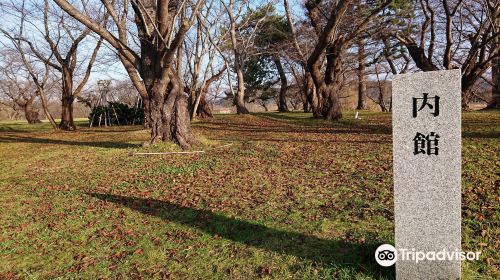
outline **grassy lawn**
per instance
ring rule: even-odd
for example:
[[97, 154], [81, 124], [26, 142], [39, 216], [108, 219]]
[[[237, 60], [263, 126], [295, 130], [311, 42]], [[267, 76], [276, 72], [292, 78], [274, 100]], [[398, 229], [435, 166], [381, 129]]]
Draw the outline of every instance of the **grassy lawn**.
[[[0, 278], [86, 278], [247, 279], [394, 279], [394, 269], [378, 267], [373, 257], [375, 248], [382, 243], [393, 243], [392, 154], [390, 114], [362, 112], [360, 120], [353, 120], [353, 112], [346, 112], [343, 122], [331, 123], [312, 119], [309, 113], [269, 113], [244, 116], [218, 115], [215, 119], [195, 122], [194, 127], [201, 144], [192, 150], [207, 149], [230, 143], [234, 145], [200, 154], [133, 156], [134, 151], [177, 151], [177, 146], [166, 144], [144, 149], [139, 144], [148, 138], [148, 132], [139, 126], [90, 128], [81, 120], [78, 132], [52, 132], [48, 124], [34, 125], [12, 122], [0, 123]], [[499, 219], [500, 111], [464, 113], [463, 120], [463, 216], [462, 237], [464, 250], [482, 251], [481, 262], [463, 262], [463, 279], [499, 279], [500, 235]]]

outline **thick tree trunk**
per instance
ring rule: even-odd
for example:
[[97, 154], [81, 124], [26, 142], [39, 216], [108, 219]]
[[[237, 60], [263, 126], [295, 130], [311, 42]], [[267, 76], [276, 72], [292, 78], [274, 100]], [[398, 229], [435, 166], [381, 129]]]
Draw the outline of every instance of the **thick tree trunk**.
[[364, 40], [360, 40], [358, 43], [358, 66], [357, 70], [358, 82], [358, 97], [357, 110], [361, 110], [365, 109], [366, 89], [365, 76], [365, 66], [366, 62], [365, 55], [365, 44]]
[[245, 92], [243, 71], [239, 66], [236, 71], [237, 73], [237, 82], [238, 86], [237, 91], [235, 96], [234, 105], [236, 106], [237, 110], [237, 114], [248, 114], [249, 112], [245, 105], [244, 96]]
[[343, 53], [341, 53], [341, 48], [329, 47], [331, 48], [327, 48], [327, 53], [326, 57], [327, 61], [324, 82], [320, 88], [323, 99], [323, 118], [326, 120], [332, 120], [336, 121], [342, 118], [342, 115], [340, 101], [340, 91], [342, 87], [344, 68], [343, 70], [342, 59]]
[[279, 74], [281, 84], [279, 96], [278, 109], [279, 112], [288, 112], [289, 110], [287, 104], [286, 98], [287, 86], [288, 88], [286, 75], [282, 65], [279, 57], [278, 57], [273, 58], [273, 59]]
[[145, 111], [147, 122], [151, 130], [151, 137], [149, 141], [143, 144], [146, 146], [163, 141], [173, 141], [177, 143], [183, 148], [189, 148], [192, 144], [196, 143], [195, 138], [191, 130], [190, 117], [188, 107], [188, 99], [183, 90], [183, 86], [178, 77], [171, 73], [168, 77], [163, 79], [159, 78], [153, 81], [153, 85], [148, 92], [149, 100], [144, 103], [149, 108]]
[[408, 52], [412, 58], [418, 68], [425, 72], [430, 71], [436, 71], [440, 70], [437, 66], [433, 64], [427, 56], [426, 56], [424, 48], [423, 48], [419, 46], [415, 43], [407, 43], [405, 45], [408, 50]]
[[341, 109], [339, 95], [340, 89], [338, 84], [334, 83], [324, 87], [323, 90], [323, 95], [326, 96], [325, 101], [323, 112], [323, 118], [326, 120], [332, 120], [336, 121], [342, 118], [342, 114]]
[[462, 74], [461, 82], [462, 98], [462, 109], [465, 110], [470, 110], [470, 108], [469, 104], [472, 99], [473, 95], [473, 93], [472, 89], [475, 83], [476, 79], [472, 78], [471, 79], [469, 75]]
[[62, 93], [61, 106], [62, 104], [61, 111], [61, 121], [59, 125], [59, 129], [70, 131], [76, 130], [76, 127], [74, 123], [73, 108], [74, 98], [72, 94], [73, 92], [73, 76], [71, 72], [67, 67], [63, 67], [62, 76]]
[[40, 120], [38, 111], [34, 110], [33, 106], [32, 105], [30, 101], [23, 106], [25, 117], [28, 123], [31, 124], [41, 123], [41, 120]]
[[199, 104], [198, 105], [196, 114], [198, 118], [212, 118], [213, 116], [212, 111], [210, 106], [206, 100], [205, 96], [207, 95], [205, 94], [203, 94], [200, 98]]
[[71, 131], [76, 130], [75, 123], [74, 125], [73, 109], [73, 105], [74, 101], [72, 95], [68, 96], [63, 94], [62, 101], [61, 121], [59, 125], [59, 128], [63, 130]]
[[322, 98], [318, 93], [316, 86], [312, 77], [310, 73], [306, 71], [306, 77], [305, 90], [307, 93], [307, 102], [309, 106], [309, 108], [304, 107], [304, 110], [309, 109], [306, 112], [312, 111], [313, 115], [313, 117], [318, 118], [322, 117], [322, 111], [321, 106], [322, 102]]

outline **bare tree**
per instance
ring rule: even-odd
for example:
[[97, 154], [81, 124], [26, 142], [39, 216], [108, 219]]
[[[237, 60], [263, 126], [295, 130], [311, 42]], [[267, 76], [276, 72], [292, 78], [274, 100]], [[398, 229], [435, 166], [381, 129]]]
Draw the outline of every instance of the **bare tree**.
[[[488, 106], [493, 107], [500, 108], [500, 36], [497, 36], [492, 44], [492, 50], [494, 58], [492, 61], [492, 100], [490, 105]], [[497, 8], [496, 13], [490, 14], [491, 20], [495, 23], [493, 26], [493, 31], [497, 33], [500, 31], [500, 13]], [[491, 8], [488, 10], [492, 11], [495, 10]]]
[[6, 29], [0, 28], [0, 31], [11, 44], [9, 47], [5, 43], [4, 46], [5, 47], [10, 48], [10, 56], [13, 57], [20, 58], [21, 62], [19, 65], [23, 72], [28, 74], [27, 79], [35, 85], [35, 96], [40, 96], [40, 101], [46, 117], [49, 121], [54, 129], [58, 129], [59, 128], [48, 108], [48, 104], [46, 95], [46, 91], [54, 88], [54, 86], [58, 81], [58, 79], [54, 78], [51, 69], [50, 71], [51, 66], [47, 63], [41, 63], [36, 54], [32, 53], [31, 50], [32, 46], [26, 47], [24, 35], [25, 31], [25, 24], [28, 13], [25, 8], [26, 2], [24, 1], [18, 6], [9, 6], [17, 15], [19, 20], [19, 24], [9, 32]]
[[[58, 128], [65, 130], [75, 130], [73, 111], [73, 104], [75, 99], [81, 92], [90, 77], [92, 66], [96, 60], [98, 51], [101, 45], [101, 40], [99, 40], [93, 49], [89, 58], [86, 58], [84, 52], [79, 52], [79, 48], [90, 33], [89, 29], [81, 30], [69, 22], [69, 18], [60, 10], [53, 7], [49, 4], [48, 0], [44, 0], [42, 5], [38, 2], [28, 2], [24, 0], [18, 4], [13, 4], [10, 8], [19, 14], [19, 33], [10, 36], [15, 40], [20, 41], [19, 46], [22, 50], [22, 44], [26, 44], [30, 50], [29, 54], [35, 57], [44, 64], [49, 66], [61, 74], [61, 104], [62, 108], [61, 113], [61, 121]], [[78, 70], [86, 60], [86, 65], [85, 70], [80, 74]], [[8, 33], [6, 29], [2, 33]], [[77, 83], [78, 77], [81, 80]]]
[[318, 102], [319, 102], [315, 85], [310, 74], [309, 70], [307, 66], [307, 58], [305, 54], [305, 46], [301, 45], [298, 38], [295, 25], [293, 21], [292, 14], [287, 0], [283, 0], [284, 5], [286, 17], [290, 28], [291, 36], [292, 43], [295, 50], [295, 55], [288, 55], [293, 57], [296, 62], [301, 66], [303, 73], [303, 78], [299, 79], [297, 71], [293, 71], [292, 73], [294, 76], [296, 81], [301, 81], [303, 89], [302, 90], [303, 97], [302, 98], [303, 108], [304, 112], [308, 112], [312, 106], [314, 116], [318, 117], [321, 115], [317, 108], [319, 108]]
[[[142, 98], [145, 106], [145, 123], [151, 130], [151, 138], [145, 145], [153, 144], [162, 141], [175, 141], [183, 148], [189, 148], [196, 140], [192, 133], [189, 115], [187, 96], [184, 92], [184, 86], [178, 71], [180, 66], [174, 67], [176, 55], [184, 40], [186, 34], [195, 20], [204, 1], [198, 0], [194, 3], [190, 1], [146, 0], [101, 1], [105, 7], [106, 11], [110, 15], [115, 28], [107, 28], [100, 22], [90, 16], [85, 8], [81, 11], [65, 0], [54, 0], [62, 9], [100, 36], [116, 50], [119, 58]], [[136, 38], [140, 51], [134, 50], [134, 42], [128, 39], [130, 32], [126, 23], [129, 17], [129, 6], [132, 7], [135, 27], [137, 31]], [[190, 10], [190, 16], [180, 17], [179, 15]]]
[[[234, 96], [234, 103], [237, 109], [237, 114], [245, 114], [249, 113], [248, 109], [245, 106], [245, 92], [244, 69], [246, 60], [252, 55], [253, 46], [256, 32], [267, 15], [265, 9], [259, 14], [254, 12], [249, 6], [250, 2], [241, 0], [229, 0], [227, 3], [223, 0], [222, 0], [222, 4], [228, 16], [230, 47], [233, 58], [233, 68], [236, 74], [237, 90]], [[271, 8], [271, 4], [266, 7]]]
[[[380, 3], [376, 3], [368, 1], [344, 0], [333, 1], [309, 0], [305, 4], [311, 24], [318, 35], [318, 39], [314, 49], [308, 58], [307, 65], [319, 94], [320, 99], [318, 111], [321, 111], [323, 118], [327, 120], [339, 120], [342, 116], [340, 101], [340, 92], [344, 83], [345, 62], [346, 52], [356, 40], [361, 33], [365, 32], [374, 18], [390, 4], [393, 0], [385, 0]], [[321, 59], [324, 54], [326, 61], [326, 70], [322, 71], [322, 63]]]
[[[3, 65], [1, 65], [2, 69], [0, 75], [0, 89], [4, 99], [0, 99], [0, 103], [8, 106], [17, 111], [19, 110], [23, 112], [26, 120], [29, 124], [40, 123], [39, 113], [34, 104], [37, 97], [37, 93], [36, 88], [33, 84], [32, 80], [29, 79], [29, 75], [22, 70], [22, 66], [14, 60], [15, 56], [8, 56], [9, 61]], [[7, 55], [7, 52], [2, 54]]]
[[187, 62], [187, 69], [185, 77], [186, 87], [185, 91], [189, 94], [189, 105], [191, 120], [195, 117], [204, 118], [212, 117], [212, 110], [206, 100], [206, 95], [211, 84], [221, 78], [227, 68], [227, 63], [223, 62], [222, 66], [218, 67], [215, 62], [218, 48], [220, 47], [221, 39], [219, 37], [215, 43], [213, 37], [218, 36], [212, 33], [215, 26], [211, 25], [207, 26], [205, 23], [209, 21], [211, 16], [211, 6], [214, 4], [215, 0], [210, 1], [208, 9], [201, 11], [198, 17], [197, 24], [194, 34], [187, 37], [184, 43], [185, 47], [185, 54]]
[[[500, 35], [500, 31], [495, 26], [493, 19], [498, 17], [500, 10], [500, 2], [493, 0], [460, 0], [456, 1], [444, 0], [418, 0], [414, 7], [417, 17], [420, 21], [409, 18], [406, 26], [395, 33], [395, 37], [404, 45], [418, 68], [423, 71], [433, 71], [443, 69], [462, 69], [462, 107], [467, 108], [472, 95], [472, 88], [481, 76], [491, 67], [491, 63], [500, 55], [495, 49], [495, 42]], [[413, 29], [414, 22], [421, 22], [419, 26]]]

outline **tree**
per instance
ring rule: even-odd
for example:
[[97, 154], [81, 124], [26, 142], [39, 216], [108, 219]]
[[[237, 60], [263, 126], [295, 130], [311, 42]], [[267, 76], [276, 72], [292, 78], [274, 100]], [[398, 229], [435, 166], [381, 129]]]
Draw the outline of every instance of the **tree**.
[[423, 71], [432, 71], [450, 69], [461, 69], [462, 73], [461, 85], [462, 89], [462, 107], [466, 109], [473, 94], [472, 89], [475, 84], [488, 70], [493, 62], [500, 54], [495, 51], [495, 41], [500, 35], [500, 31], [495, 26], [493, 19], [497, 17], [500, 12], [500, 2], [492, 0], [460, 0], [456, 1], [442, 0], [420, 0], [413, 3], [420, 26], [415, 27], [413, 18], [407, 18], [407, 24], [395, 32], [394, 36], [406, 47], [412, 59], [418, 68]]
[[365, 72], [366, 66], [365, 40], [362, 37], [358, 42], [357, 44], [358, 48], [358, 55], [357, 53], [358, 63], [357, 73], [358, 81], [358, 97], [357, 110], [361, 110], [365, 109], [366, 89], [366, 80], [365, 82], [366, 74]]
[[286, 74], [281, 60], [282, 53], [284, 49], [284, 42], [289, 38], [290, 32], [288, 22], [282, 17], [275, 14], [273, 9], [271, 15], [267, 17], [257, 37], [257, 46], [264, 52], [271, 56], [279, 76], [280, 83], [281, 83], [279, 95], [278, 110], [280, 112], [285, 112], [289, 111], [287, 103], [286, 95], [288, 87], [287, 75]]
[[256, 31], [255, 40], [255, 44], [256, 52], [261, 56], [269, 56], [274, 64], [278, 74], [281, 85], [279, 94], [278, 111], [283, 112], [289, 111], [286, 98], [286, 94], [288, 86], [287, 76], [283, 66], [281, 56], [285, 49], [285, 42], [290, 38], [290, 29], [287, 20], [283, 17], [276, 14], [275, 9], [266, 6], [259, 8], [256, 12], [257, 17], [263, 17], [258, 15], [265, 13], [267, 14], [261, 24], [260, 28]]
[[[9, 6], [2, 6], [6, 12], [9, 12], [15, 18], [19, 20], [17, 26], [15, 26], [9, 31], [3, 28], [0, 28], [0, 33], [2, 33], [10, 44], [4, 44], [4, 47], [10, 52], [9, 57], [14, 58], [19, 58], [21, 62], [18, 65], [22, 72], [28, 74], [28, 80], [33, 82], [34, 86], [36, 87], [35, 94], [40, 97], [40, 102], [46, 117], [49, 121], [54, 129], [58, 129], [59, 128], [48, 108], [48, 104], [46, 94], [47, 89], [51, 89], [57, 83], [57, 79], [53, 77], [50, 64], [39, 60], [40, 53], [38, 54], [31, 52], [33, 50], [33, 46], [27, 47], [25, 45], [26, 37], [24, 37], [25, 32], [25, 24], [29, 14], [27, 9], [25, 8], [26, 2], [24, 1], [18, 6], [13, 5]], [[46, 22], [46, 18], [44, 16], [44, 22]], [[44, 9], [44, 14], [46, 14], [46, 10]]]
[[[300, 44], [299, 40], [293, 20], [288, 1], [284, 0], [284, 5], [286, 17], [290, 31], [290, 38], [295, 51], [295, 54], [290, 55], [290, 51], [288, 56], [292, 56], [294, 60], [298, 62], [304, 73], [302, 78], [298, 78], [297, 71], [293, 71], [294, 76], [296, 81], [301, 81], [303, 89], [302, 90], [303, 95], [302, 99], [303, 103], [303, 111], [308, 113], [310, 109], [312, 109], [314, 117], [318, 117], [322, 114], [318, 111], [319, 106], [318, 104], [319, 100], [317, 94], [315, 86], [307, 66], [307, 58], [305, 55], [305, 46]], [[304, 33], [309, 33], [307, 32], [301, 32]]]
[[[492, 61], [492, 101], [490, 107], [500, 108], [500, 36], [497, 36], [492, 44], [492, 49], [494, 53], [493, 57], [495, 57]], [[490, 15], [492, 20], [497, 23], [493, 26], [493, 31], [498, 33], [500, 29], [500, 12], [497, 7], [496, 13]], [[491, 8], [488, 10], [492, 11], [495, 10]]]
[[[339, 120], [342, 116], [339, 95], [343, 85], [344, 79], [345, 66], [344, 62], [347, 51], [359, 36], [362, 33], [368, 28], [372, 20], [392, 2], [392, 0], [386, 0], [381, 2], [371, 1], [343, 0], [335, 1], [309, 0], [305, 4], [311, 24], [318, 35], [318, 39], [314, 48], [307, 61], [307, 66], [316, 87], [319, 92], [320, 101], [318, 111], [320, 111], [325, 120]], [[321, 59], [324, 54], [326, 61], [326, 69], [322, 71], [322, 63]], [[331, 11], [328, 13], [324, 10]]]
[[[74, 26], [61, 10], [53, 8], [47, 0], [45, 0], [41, 6], [39, 2], [28, 2], [23, 0], [21, 3], [10, 7], [13, 11], [18, 11], [19, 15], [19, 30], [16, 35], [3, 29], [3, 34], [10, 34], [11, 39], [19, 41], [19, 49], [22, 49], [24, 44], [28, 46], [31, 54], [42, 63], [61, 73], [61, 121], [58, 128], [65, 130], [76, 130], [73, 115], [73, 104], [75, 100], [81, 92], [90, 77], [92, 67], [97, 58], [97, 54], [101, 45], [101, 40], [99, 40], [93, 49], [89, 58], [85, 59], [82, 52], [78, 50], [90, 33], [89, 29], [80, 30]], [[80, 76], [77, 72], [85, 60], [87, 62], [83, 76], [77, 84], [76, 79]], [[38, 27], [42, 24], [42, 28]]]
[[24, 114], [26, 120], [30, 124], [40, 123], [39, 113], [34, 104], [37, 97], [37, 91], [28, 75], [22, 71], [22, 66], [18, 65], [10, 56], [10, 61], [3, 65], [1, 65], [2, 69], [0, 76], [0, 90], [5, 99], [0, 99], [0, 103], [1, 103], [10, 107], [16, 111], [21, 110]]
[[242, 1], [229, 0], [228, 4], [224, 1], [221, 2], [228, 16], [230, 45], [226, 48], [231, 51], [233, 59], [233, 69], [236, 74], [237, 90], [234, 96], [234, 103], [237, 109], [237, 114], [245, 114], [249, 113], [248, 109], [245, 106], [245, 90], [244, 69], [246, 61], [253, 55], [255, 34], [260, 28], [262, 23], [268, 15], [267, 9], [271, 9], [272, 5], [268, 5], [263, 8], [258, 9], [254, 11], [249, 6], [250, 2]]
[[[205, 11], [202, 11], [198, 17], [196, 29], [191, 36], [188, 35], [184, 43], [185, 55], [187, 66], [185, 77], [186, 87], [185, 91], [189, 94], [189, 107], [191, 119], [196, 116], [200, 118], [207, 118], [212, 117], [212, 110], [206, 100], [206, 96], [211, 84], [220, 79], [227, 69], [227, 63], [224, 62], [222, 66], [218, 67], [215, 62], [217, 53], [221, 43], [222, 38], [218, 38], [217, 43], [211, 38], [216, 35], [213, 30], [215, 25], [209, 25], [205, 24], [211, 19], [210, 8]], [[213, 5], [216, 0], [212, 0], [209, 5]]]
[[262, 55], [258, 56], [255, 56], [245, 64], [244, 72], [244, 76], [246, 91], [246, 98], [250, 102], [256, 102], [260, 105], [268, 112], [268, 101], [273, 100], [277, 97], [277, 102], [278, 108], [281, 101], [279, 95], [273, 86], [280, 80], [274, 64], [274, 58], [267, 55]]
[[[145, 110], [145, 122], [151, 131], [150, 140], [143, 144], [148, 145], [162, 141], [175, 141], [183, 148], [188, 148], [196, 142], [195, 138], [191, 130], [187, 96], [184, 91], [184, 85], [178, 72], [179, 66], [174, 68], [176, 62], [175, 57], [184, 40], [186, 34], [195, 20], [204, 1], [199, 0], [194, 3], [190, 1], [146, 0], [125, 0], [119, 3], [102, 0], [107, 12], [111, 17], [114, 28], [106, 28], [104, 24], [93, 18], [87, 13], [86, 7], [80, 7], [85, 11], [82, 12], [65, 0], [54, 0], [63, 10], [100, 36], [116, 50], [119, 58], [144, 102]], [[132, 7], [136, 34], [140, 51], [134, 50], [133, 41], [128, 39], [130, 31], [126, 23], [129, 17], [129, 6]], [[180, 58], [177, 63], [181, 62]]]

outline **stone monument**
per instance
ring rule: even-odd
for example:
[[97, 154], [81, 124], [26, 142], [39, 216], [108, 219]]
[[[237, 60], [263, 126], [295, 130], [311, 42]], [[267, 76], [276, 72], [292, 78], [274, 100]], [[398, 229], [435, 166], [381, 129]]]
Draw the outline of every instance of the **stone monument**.
[[[461, 70], [447, 70], [430, 72], [396, 75], [392, 81], [394, 190], [395, 218], [395, 247], [398, 252], [396, 263], [396, 276], [397, 280], [410, 279], [461, 279], [460, 259], [432, 260], [411, 260], [411, 252], [424, 252], [432, 257], [432, 252], [459, 253], [461, 249], [461, 76]], [[408, 255], [402, 256], [401, 249], [408, 251]]]

